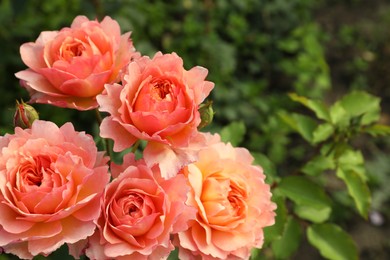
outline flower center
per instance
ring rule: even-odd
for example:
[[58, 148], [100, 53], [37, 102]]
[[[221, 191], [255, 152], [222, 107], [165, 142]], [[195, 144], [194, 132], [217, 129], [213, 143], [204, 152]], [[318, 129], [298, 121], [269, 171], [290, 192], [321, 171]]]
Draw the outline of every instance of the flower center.
[[231, 186], [232, 190], [229, 193], [228, 197], [228, 201], [230, 202], [231, 207], [230, 209], [232, 213], [234, 216], [238, 216], [242, 215], [245, 211], [246, 207], [245, 206], [245, 195], [238, 191], [232, 187]]
[[85, 47], [81, 42], [73, 40], [66, 40], [62, 45], [60, 49], [60, 57], [64, 60], [69, 61], [74, 57], [80, 56], [82, 55], [84, 50], [85, 50]]
[[162, 100], [167, 98], [167, 99], [171, 100], [171, 83], [165, 80], [163, 81], [159, 81], [154, 83], [152, 91], [153, 95], [153, 97], [157, 100]]
[[42, 185], [44, 177], [44, 172], [51, 172], [50, 166], [51, 160], [46, 156], [36, 156], [38, 157], [31, 158], [20, 166], [18, 170], [18, 175], [16, 178], [16, 187], [21, 191], [28, 191], [30, 188], [27, 187], [39, 187]]

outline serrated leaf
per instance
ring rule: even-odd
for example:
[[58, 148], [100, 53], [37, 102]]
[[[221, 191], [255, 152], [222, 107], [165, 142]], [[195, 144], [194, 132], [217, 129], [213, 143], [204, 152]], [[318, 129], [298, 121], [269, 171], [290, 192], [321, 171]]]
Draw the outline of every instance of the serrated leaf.
[[334, 126], [329, 123], [325, 123], [317, 126], [313, 133], [313, 143], [318, 143], [324, 141], [330, 137], [334, 132]]
[[376, 137], [377, 136], [386, 136], [390, 135], [390, 126], [378, 124], [374, 124], [374, 125], [366, 127], [362, 130], [362, 131], [367, 133], [371, 135]]
[[302, 169], [302, 173], [303, 172], [308, 175], [315, 176], [316, 176], [322, 173], [323, 171], [331, 169], [335, 169], [335, 163], [333, 159], [327, 156], [321, 155], [319, 155], [311, 160], [307, 163], [305, 165]]
[[245, 124], [241, 121], [237, 121], [239, 122], [233, 122], [223, 128], [220, 132], [221, 140], [224, 142], [229, 142], [234, 146], [238, 146], [243, 140], [246, 130]]
[[343, 180], [347, 187], [349, 195], [353, 198], [357, 209], [361, 216], [367, 219], [369, 209], [371, 202], [371, 195], [368, 187], [365, 181], [361, 178], [359, 174], [354, 171], [350, 170], [344, 170], [338, 167], [336, 174], [339, 178]]
[[[316, 223], [326, 221], [329, 217], [331, 213], [331, 202], [329, 198], [325, 193], [322, 187], [311, 181], [305, 177], [301, 176], [290, 176], [282, 179], [278, 186], [281, 193], [293, 201], [298, 205], [298, 211], [295, 212], [302, 218]], [[311, 212], [316, 212], [316, 215], [305, 214], [310, 211]]]
[[357, 248], [354, 242], [349, 235], [338, 226], [334, 224], [326, 223], [321, 224], [315, 224], [307, 228], [307, 236], [310, 243], [320, 251], [321, 255], [325, 258], [333, 260], [358, 260], [358, 253]]
[[272, 243], [272, 249], [276, 258], [279, 259], [285, 259], [292, 255], [297, 249], [300, 243], [302, 233], [299, 224], [294, 218], [290, 216], [287, 220], [282, 234], [280, 238], [276, 240]]
[[305, 106], [311, 110], [316, 114], [317, 118], [322, 119], [326, 121], [330, 121], [330, 115], [328, 110], [325, 104], [320, 101], [316, 100], [313, 100], [303, 96], [300, 96], [295, 93], [288, 93], [289, 97], [294, 101], [298, 102]]

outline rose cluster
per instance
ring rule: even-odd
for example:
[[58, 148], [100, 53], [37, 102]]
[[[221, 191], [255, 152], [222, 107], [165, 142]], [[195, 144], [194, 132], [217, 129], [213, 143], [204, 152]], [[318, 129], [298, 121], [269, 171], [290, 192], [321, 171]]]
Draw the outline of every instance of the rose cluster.
[[[253, 164], [253, 158], [247, 149], [222, 142], [219, 135], [199, 131], [202, 116], [199, 110], [214, 87], [213, 83], [206, 80], [208, 70], [199, 66], [184, 70], [182, 59], [175, 53], [165, 54], [158, 52], [152, 57], [145, 56], [136, 51], [128, 33], [121, 35], [119, 24], [108, 16], [100, 22], [78, 15], [69, 28], [42, 32], [35, 42], [25, 43], [20, 48], [21, 58], [28, 68], [15, 74], [30, 95], [30, 103], [42, 103], [60, 107], [81, 110], [97, 109], [107, 115], [100, 123], [100, 137], [113, 140], [114, 152], [126, 151], [121, 164], [116, 164], [105, 153], [98, 150], [92, 136], [75, 130], [70, 121], [60, 127], [49, 121], [38, 120], [28, 104], [18, 104], [14, 120], [16, 125], [14, 133], [0, 136], [0, 251], [14, 254], [21, 258], [30, 259], [38, 255], [48, 255], [64, 244], [68, 246], [70, 254], [77, 258], [84, 254], [90, 259], [166, 259], [175, 247], [179, 250], [179, 259], [248, 259], [252, 248], [260, 248], [263, 243], [263, 228], [274, 223], [276, 205], [271, 200], [271, 193], [261, 167]], [[144, 142], [140, 159], [134, 153], [140, 140]]]

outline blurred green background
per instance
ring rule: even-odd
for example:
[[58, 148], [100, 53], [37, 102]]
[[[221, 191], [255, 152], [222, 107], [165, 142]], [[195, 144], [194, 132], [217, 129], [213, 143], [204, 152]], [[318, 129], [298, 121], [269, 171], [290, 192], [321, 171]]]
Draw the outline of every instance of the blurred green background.
[[[132, 38], [136, 49], [145, 55], [152, 56], [157, 50], [164, 53], [175, 52], [181, 56], [187, 69], [197, 65], [205, 67], [209, 70], [208, 80], [215, 82], [216, 86], [210, 97], [216, 112], [213, 124], [204, 130], [216, 132], [231, 123], [232, 132], [245, 132], [244, 137], [234, 141], [256, 153], [264, 154], [273, 164], [275, 172], [280, 176], [288, 175], [310, 156], [310, 147], [287, 128], [277, 115], [280, 111], [298, 111], [302, 108], [288, 98], [287, 93], [293, 92], [330, 103], [351, 90], [364, 90], [382, 99], [381, 123], [390, 125], [390, 2], [383, 0], [215, 0], [189, 0], [177, 1], [147, 0], [143, 1], [131, 0], [0, 0], [0, 134], [13, 132], [12, 119], [16, 99], [28, 101], [28, 95], [13, 74], [26, 68], [18, 55], [21, 43], [35, 41], [42, 30], [57, 30], [70, 25], [75, 16], [82, 14], [92, 19], [109, 15], [121, 24], [122, 32], [132, 31]], [[364, 136], [353, 142], [366, 156], [370, 188], [373, 196], [372, 211], [382, 218], [384, 222], [365, 221], [359, 217], [346, 214], [339, 219], [357, 243], [362, 259], [390, 259], [390, 206], [390, 190], [388, 186], [390, 179], [390, 138], [380, 138], [368, 141]], [[77, 130], [96, 134], [95, 116], [93, 111], [82, 112], [41, 105], [33, 105], [39, 111], [41, 119], [53, 121], [59, 125], [72, 120]], [[303, 243], [292, 259], [321, 259], [317, 252]], [[12, 256], [0, 255], [0, 259], [12, 259]], [[63, 254], [59, 252], [53, 259]], [[267, 247], [263, 252], [267, 256]]]

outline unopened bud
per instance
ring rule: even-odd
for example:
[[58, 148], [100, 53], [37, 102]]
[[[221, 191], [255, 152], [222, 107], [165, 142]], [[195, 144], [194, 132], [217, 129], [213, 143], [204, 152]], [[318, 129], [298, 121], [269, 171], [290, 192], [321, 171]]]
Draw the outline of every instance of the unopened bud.
[[23, 100], [20, 104], [17, 100], [16, 103], [16, 111], [14, 115], [13, 122], [15, 127], [20, 127], [24, 129], [29, 128], [30, 128], [34, 120], [39, 119], [39, 117], [37, 111], [31, 106], [23, 102]]
[[214, 116], [214, 112], [212, 106], [212, 101], [206, 101], [208, 102], [204, 103], [199, 106], [199, 111], [201, 119], [201, 123], [199, 124], [198, 129], [204, 128], [205, 126], [209, 125], [212, 121]]

